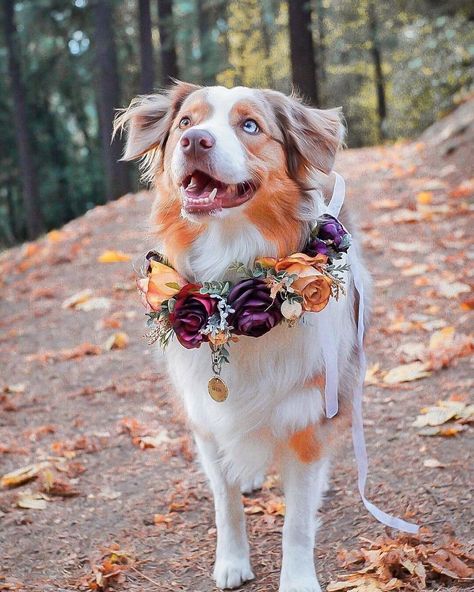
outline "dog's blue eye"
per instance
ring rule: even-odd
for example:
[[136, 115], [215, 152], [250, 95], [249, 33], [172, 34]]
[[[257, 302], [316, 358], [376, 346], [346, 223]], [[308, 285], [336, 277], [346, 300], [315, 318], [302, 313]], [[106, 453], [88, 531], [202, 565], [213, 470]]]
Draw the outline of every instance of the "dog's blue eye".
[[190, 125], [191, 121], [189, 117], [184, 117], [180, 120], [179, 125], [179, 126], [181, 129], [186, 127]]
[[257, 123], [252, 119], [248, 119], [243, 123], [242, 127], [245, 132], [251, 134], [257, 134], [260, 130], [260, 129]]

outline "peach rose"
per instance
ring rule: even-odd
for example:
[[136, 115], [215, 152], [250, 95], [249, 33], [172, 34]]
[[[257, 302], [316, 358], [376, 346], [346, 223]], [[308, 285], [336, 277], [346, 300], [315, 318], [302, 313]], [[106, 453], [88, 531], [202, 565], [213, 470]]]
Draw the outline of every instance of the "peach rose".
[[324, 309], [328, 303], [331, 295], [331, 287], [332, 283], [331, 279], [313, 269], [313, 274], [308, 274], [301, 276], [293, 282], [292, 286], [297, 294], [303, 297], [303, 306], [304, 310], [312, 312], [318, 312]]
[[318, 267], [327, 263], [327, 256], [318, 253], [315, 257], [311, 257], [303, 253], [297, 253], [279, 260], [275, 265], [276, 272], [285, 271], [289, 274], [295, 274], [299, 276], [313, 275]]
[[164, 264], [154, 260], [150, 260], [150, 264], [151, 270], [147, 278], [140, 279], [137, 283], [139, 291], [144, 295], [145, 300], [152, 310], [156, 311], [160, 310], [162, 302], [172, 297], [176, 294], [187, 284], [186, 280], [179, 275], [174, 269]]

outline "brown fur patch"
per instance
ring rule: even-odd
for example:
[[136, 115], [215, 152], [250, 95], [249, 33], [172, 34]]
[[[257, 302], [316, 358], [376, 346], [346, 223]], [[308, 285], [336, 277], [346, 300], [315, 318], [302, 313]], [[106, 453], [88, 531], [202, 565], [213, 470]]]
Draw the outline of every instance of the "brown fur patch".
[[321, 459], [323, 452], [323, 448], [322, 444], [316, 435], [316, 424], [311, 424], [305, 428], [294, 433], [289, 439], [288, 443], [290, 447], [296, 454], [301, 462], [306, 463], [311, 463]]
[[325, 378], [323, 374], [316, 374], [316, 375], [307, 380], [304, 384], [305, 389], [306, 388], [317, 388], [321, 390], [324, 390], [325, 386]]

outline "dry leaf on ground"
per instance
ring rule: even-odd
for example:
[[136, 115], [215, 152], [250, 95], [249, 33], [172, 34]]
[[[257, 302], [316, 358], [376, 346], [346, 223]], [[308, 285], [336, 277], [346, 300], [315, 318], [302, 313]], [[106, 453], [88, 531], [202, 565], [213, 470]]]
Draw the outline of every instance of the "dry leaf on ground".
[[129, 342], [129, 336], [124, 332], [116, 332], [109, 337], [106, 341], [104, 345], [104, 349], [109, 351], [110, 350], [123, 349], [127, 347]]
[[48, 461], [28, 465], [16, 470], [3, 475], [0, 482], [3, 487], [7, 488], [16, 487], [25, 483], [37, 477], [40, 473], [42, 471], [47, 468], [50, 464]]
[[18, 497], [17, 502], [17, 506], [24, 509], [36, 509], [41, 510], [46, 509], [47, 505], [47, 497], [40, 493], [36, 493], [24, 492]]
[[42, 492], [50, 495], [64, 497], [71, 497], [76, 496], [80, 493], [72, 484], [65, 480], [60, 478], [50, 469], [45, 469], [40, 475], [40, 488]]
[[113, 250], [106, 250], [98, 257], [97, 261], [101, 263], [125, 262], [130, 260], [131, 256], [121, 251]]
[[411, 536], [400, 534], [395, 538], [380, 537], [374, 541], [362, 539], [362, 548], [348, 552], [343, 549], [337, 555], [342, 567], [357, 569], [352, 573], [339, 575], [338, 580], [329, 584], [327, 588], [328, 592], [346, 591], [351, 592], [371, 592], [397, 590], [406, 590], [419, 591], [426, 590], [427, 582], [440, 580], [440, 576], [456, 581], [470, 581], [474, 575], [474, 557], [464, 550], [456, 539], [445, 536], [432, 536], [427, 533]]
[[466, 429], [466, 424], [474, 422], [474, 405], [461, 401], [446, 400], [448, 401], [439, 401], [437, 405], [422, 409], [422, 414], [418, 416], [413, 425], [414, 427], [421, 428], [420, 435], [425, 436], [438, 436], [450, 437], [455, 436]]
[[438, 293], [442, 296], [448, 298], [454, 298], [462, 294], [471, 292], [471, 287], [465, 283], [459, 282], [454, 282], [450, 283], [446, 282], [442, 282], [437, 288]]
[[409, 364], [405, 364], [391, 369], [385, 376], [383, 380], [386, 384], [391, 385], [418, 380], [427, 377], [431, 374], [428, 370], [428, 364], [421, 362], [413, 362]]
[[47, 351], [41, 352], [27, 356], [27, 361], [38, 361], [44, 363], [51, 361], [53, 362], [62, 361], [67, 361], [81, 358], [87, 356], [98, 355], [102, 353], [102, 347], [87, 342], [72, 348], [68, 348], [56, 351]]

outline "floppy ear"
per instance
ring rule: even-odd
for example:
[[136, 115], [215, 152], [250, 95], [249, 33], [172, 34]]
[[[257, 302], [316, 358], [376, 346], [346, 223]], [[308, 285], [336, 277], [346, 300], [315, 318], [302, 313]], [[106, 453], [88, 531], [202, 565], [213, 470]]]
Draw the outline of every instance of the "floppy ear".
[[295, 94], [289, 97], [277, 91], [263, 90], [264, 94], [271, 105], [276, 116], [287, 154], [288, 173], [293, 177], [299, 179], [308, 177], [312, 168], [327, 174], [331, 172], [334, 162], [336, 153], [344, 138], [345, 128], [343, 122], [342, 112], [340, 108], [323, 110], [307, 106]]
[[127, 135], [126, 144], [122, 160], [133, 160], [141, 157], [151, 150], [158, 149], [163, 153], [169, 134], [170, 128], [176, 114], [187, 96], [201, 87], [179, 81], [175, 81], [174, 85], [166, 91], [160, 94], [156, 94], [139, 96], [132, 100], [128, 108], [119, 111], [114, 122], [114, 135], [125, 130]]

